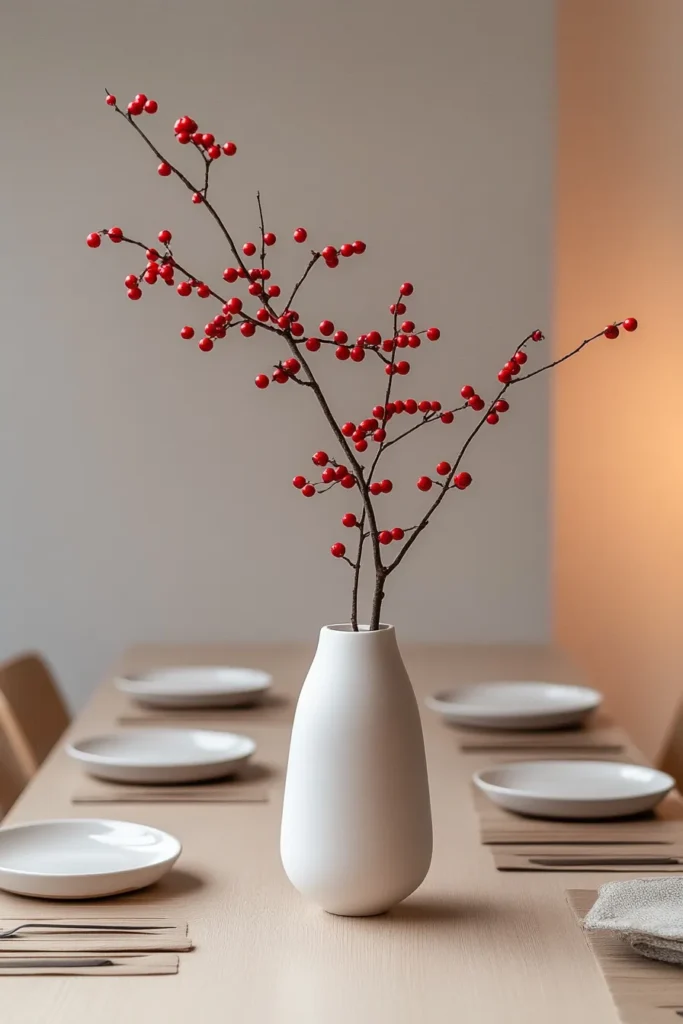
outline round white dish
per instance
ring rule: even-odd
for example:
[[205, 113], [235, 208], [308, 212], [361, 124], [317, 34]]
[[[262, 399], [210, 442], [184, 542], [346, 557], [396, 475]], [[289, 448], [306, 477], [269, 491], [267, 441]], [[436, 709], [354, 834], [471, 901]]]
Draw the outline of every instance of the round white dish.
[[669, 775], [648, 767], [617, 762], [591, 761], [528, 761], [494, 766], [474, 773], [474, 784], [495, 803], [511, 811], [535, 817], [567, 819], [603, 819], [627, 816], [643, 812], [654, 808], [674, 786], [676, 781]]
[[82, 739], [66, 747], [67, 754], [82, 765], [89, 775], [116, 782], [138, 784], [171, 784], [190, 783], [233, 775], [251, 757], [256, 748], [255, 742], [246, 736], [225, 732], [189, 729], [135, 729]]
[[154, 669], [145, 673], [124, 676], [116, 680], [117, 688], [142, 704], [167, 708], [188, 708], [242, 706], [258, 703], [272, 685], [272, 677], [264, 671], [249, 668], [210, 666], [186, 666]]
[[449, 723], [477, 728], [517, 730], [538, 730], [578, 725], [601, 704], [602, 696], [598, 691], [585, 687], [547, 682], [498, 681], [469, 684], [436, 694], [426, 699], [427, 706], [441, 714]]
[[103, 819], [54, 819], [34, 822], [0, 829], [0, 888], [17, 894], [50, 899], [86, 899], [113, 895], [138, 889], [158, 881], [174, 864], [181, 852], [181, 844], [175, 837], [161, 830], [136, 823]]

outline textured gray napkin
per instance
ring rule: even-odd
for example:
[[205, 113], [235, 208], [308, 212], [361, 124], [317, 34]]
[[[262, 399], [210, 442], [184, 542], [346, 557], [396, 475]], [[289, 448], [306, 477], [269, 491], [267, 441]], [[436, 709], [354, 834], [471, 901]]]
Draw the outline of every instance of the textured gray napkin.
[[597, 900], [584, 920], [583, 926], [586, 931], [609, 931], [624, 937], [639, 954], [651, 958], [683, 966], [683, 875], [610, 882], [600, 886]]

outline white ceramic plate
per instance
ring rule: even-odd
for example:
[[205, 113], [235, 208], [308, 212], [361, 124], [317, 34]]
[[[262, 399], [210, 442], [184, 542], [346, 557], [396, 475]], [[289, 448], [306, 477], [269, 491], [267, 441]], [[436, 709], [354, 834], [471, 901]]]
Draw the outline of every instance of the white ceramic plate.
[[427, 706], [440, 713], [451, 723], [478, 728], [531, 730], [556, 728], [579, 724], [601, 703], [602, 696], [598, 691], [585, 687], [545, 682], [512, 682], [485, 682], [466, 685], [426, 698]]
[[475, 773], [473, 781], [493, 802], [509, 810], [536, 817], [568, 819], [607, 819], [640, 813], [655, 807], [675, 785], [675, 780], [669, 775], [648, 767], [616, 762], [590, 761], [529, 761], [495, 766]]
[[116, 680], [116, 686], [142, 704], [168, 708], [186, 708], [244, 706], [259, 702], [272, 684], [272, 677], [266, 672], [248, 668], [208, 666], [188, 666], [155, 669], [142, 674], [125, 676]]
[[23, 895], [54, 899], [80, 899], [101, 897], [134, 890], [154, 883], [170, 869], [181, 853], [181, 844], [176, 838], [158, 829], [135, 823], [103, 819], [64, 819], [41, 821], [0, 829], [0, 888]]
[[189, 783], [232, 775], [255, 752], [256, 744], [250, 737], [225, 732], [185, 729], [154, 729], [136, 729], [84, 739], [65, 747], [68, 755], [81, 763], [90, 775], [117, 782], [139, 784], [170, 784]]

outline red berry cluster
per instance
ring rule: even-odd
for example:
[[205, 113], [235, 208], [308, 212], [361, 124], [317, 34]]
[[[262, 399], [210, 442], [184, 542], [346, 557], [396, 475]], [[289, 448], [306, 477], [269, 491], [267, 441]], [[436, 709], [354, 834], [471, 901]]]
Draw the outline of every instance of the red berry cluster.
[[234, 142], [228, 141], [221, 146], [216, 140], [214, 134], [209, 132], [200, 132], [196, 121], [187, 114], [177, 119], [174, 125], [174, 129], [176, 140], [180, 145], [186, 145], [191, 143], [196, 147], [204, 152], [208, 160], [214, 161], [220, 158], [222, 154], [230, 156], [236, 154], [237, 148]]
[[[151, 114], [155, 114], [158, 109], [158, 104], [156, 100], [150, 99], [143, 93], [139, 93], [134, 98], [127, 106], [127, 112], [130, 117], [134, 117], [139, 116], [144, 113]], [[116, 106], [116, 97], [107, 92], [106, 101], [107, 105], [112, 106]]]
[[327, 453], [323, 451], [317, 451], [312, 457], [313, 464], [322, 468], [321, 482], [315, 484], [301, 475], [295, 476], [292, 481], [293, 486], [301, 491], [304, 497], [313, 497], [317, 492], [317, 488], [322, 486], [329, 487], [338, 484], [347, 489], [353, 488], [356, 483], [356, 478], [345, 466], [330, 459]]
[[[470, 486], [472, 480], [471, 475], [467, 472], [460, 472], [453, 477], [453, 487], [463, 490]], [[423, 475], [418, 478], [416, 485], [420, 490], [426, 492], [430, 490], [435, 483], [442, 487], [445, 486], [438, 481], [435, 481], [428, 476]], [[436, 467], [437, 474], [441, 476], [448, 476], [452, 470], [451, 466], [447, 461], [442, 461]]]

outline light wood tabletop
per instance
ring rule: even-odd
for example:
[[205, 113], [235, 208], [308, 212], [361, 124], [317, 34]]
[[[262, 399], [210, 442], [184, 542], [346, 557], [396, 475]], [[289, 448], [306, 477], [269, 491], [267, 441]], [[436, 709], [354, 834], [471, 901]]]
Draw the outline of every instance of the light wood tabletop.
[[[0, 915], [14, 917], [79, 915], [106, 914], [109, 904], [120, 914], [168, 916], [186, 919], [197, 949], [182, 956], [177, 977], [64, 977], [2, 978], [2, 1020], [10, 1024], [195, 1024], [402, 1024], [616, 1024], [617, 1017], [605, 984], [566, 901], [564, 891], [579, 884], [572, 873], [502, 873], [495, 870], [490, 851], [480, 845], [470, 786], [470, 772], [486, 763], [488, 754], [459, 752], [454, 732], [423, 708], [435, 832], [435, 853], [428, 878], [419, 891], [389, 914], [368, 920], [332, 917], [305, 902], [286, 880], [279, 859], [279, 818], [289, 736], [287, 714], [261, 721], [254, 712], [239, 726], [258, 742], [257, 760], [269, 770], [270, 801], [262, 803], [74, 806], [69, 799], [83, 781], [79, 768], [68, 760], [59, 744], [3, 824], [58, 817], [113, 817], [146, 823], [172, 832], [185, 847], [175, 870], [155, 887], [111, 900], [69, 905], [34, 901], [0, 892]], [[458, 681], [525, 678], [578, 682], [577, 676], [558, 653], [547, 647], [403, 646], [403, 655], [419, 699]], [[272, 671], [277, 693], [288, 698], [292, 707], [314, 651], [304, 646], [233, 645], [220, 647], [140, 647], [127, 653], [118, 671], [173, 664], [246, 664]], [[82, 737], [111, 729], [131, 705], [107, 680], [66, 735]], [[580, 888], [593, 888], [610, 876], [581, 872]]]

